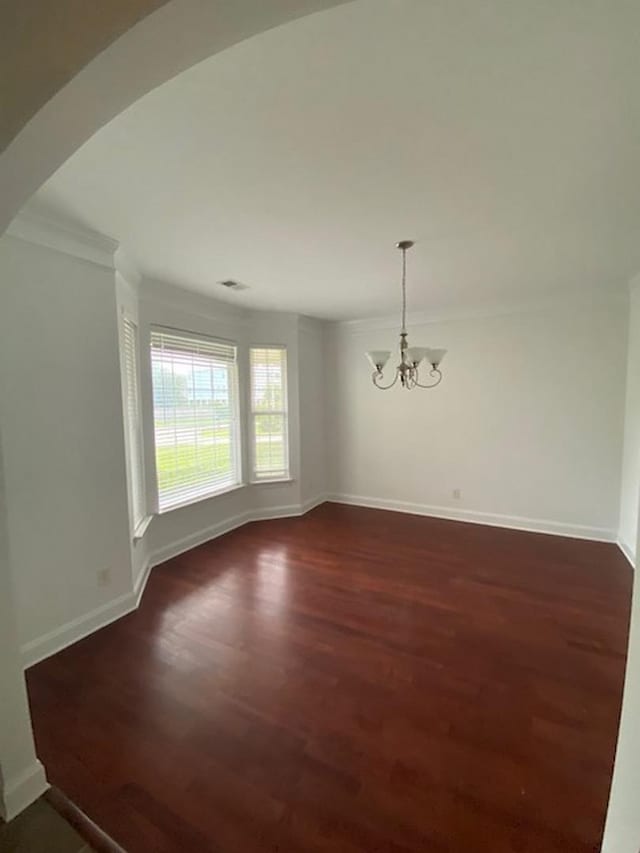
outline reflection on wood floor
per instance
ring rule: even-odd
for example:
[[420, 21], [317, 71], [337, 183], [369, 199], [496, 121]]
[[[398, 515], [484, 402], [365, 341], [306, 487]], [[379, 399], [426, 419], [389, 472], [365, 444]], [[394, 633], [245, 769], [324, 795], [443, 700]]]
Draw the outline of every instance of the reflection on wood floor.
[[624, 670], [631, 583], [630, 568], [615, 546], [325, 503], [302, 518], [254, 523], [176, 558], [153, 570], [139, 610], [29, 670], [28, 679], [38, 750], [51, 779], [130, 853], [187, 851], [233, 853], [332, 851], [375, 853], [530, 851], [534, 853], [592, 853], [599, 848], [613, 760]]

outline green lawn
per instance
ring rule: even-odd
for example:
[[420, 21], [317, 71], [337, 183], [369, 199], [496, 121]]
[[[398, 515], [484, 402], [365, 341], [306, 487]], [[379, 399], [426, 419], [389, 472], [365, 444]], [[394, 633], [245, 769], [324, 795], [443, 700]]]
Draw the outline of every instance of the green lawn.
[[214, 471], [222, 474], [230, 468], [230, 446], [228, 442], [196, 447], [195, 444], [172, 447], [159, 447], [156, 451], [156, 465], [159, 490], [169, 488], [186, 479], [205, 477]]
[[[215, 444], [206, 444], [197, 446], [195, 443], [183, 444], [176, 447], [156, 447], [156, 465], [159, 490], [166, 489], [192, 478], [205, 478], [213, 472], [217, 472], [222, 475], [229, 470], [231, 462], [229, 441], [220, 440]], [[258, 463], [259, 467], [276, 469], [280, 467], [284, 468], [284, 461], [277, 447], [264, 443], [258, 443], [257, 447]]]

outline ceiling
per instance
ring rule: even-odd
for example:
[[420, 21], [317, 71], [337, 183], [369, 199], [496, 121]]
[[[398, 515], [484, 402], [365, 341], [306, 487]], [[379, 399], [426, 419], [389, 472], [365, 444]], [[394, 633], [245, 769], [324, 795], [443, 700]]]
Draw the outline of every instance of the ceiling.
[[[203, 62], [150, 93], [98, 132], [39, 190], [30, 209], [83, 225], [120, 241], [145, 275], [242, 305], [344, 319], [386, 314], [399, 308], [399, 258], [393, 243], [406, 237], [417, 241], [409, 257], [409, 310], [437, 312], [486, 308], [566, 292], [619, 288], [640, 268], [640, 4], [631, 0], [358, 0], [257, 35]], [[217, 282], [232, 278], [248, 286], [240, 292], [227, 292]]]

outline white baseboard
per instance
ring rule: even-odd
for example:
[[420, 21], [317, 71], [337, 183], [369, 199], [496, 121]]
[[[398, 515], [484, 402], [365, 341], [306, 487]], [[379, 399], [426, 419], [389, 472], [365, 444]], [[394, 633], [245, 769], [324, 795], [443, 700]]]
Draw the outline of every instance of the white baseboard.
[[[152, 568], [172, 558], [251, 522], [301, 516], [326, 501], [507, 528], [597, 541], [616, 542], [617, 538], [613, 530], [566, 524], [545, 520], [495, 514], [344, 494], [321, 494], [300, 504], [252, 510], [231, 517], [188, 536], [152, 553], [137, 579], [133, 590], [48, 633], [21, 646], [23, 665], [27, 668], [52, 655], [138, 608]], [[623, 542], [617, 542], [633, 566], [635, 561], [631, 550]]]
[[549, 520], [512, 516], [445, 507], [345, 494], [333, 494], [325, 498], [331, 502], [380, 509], [491, 526], [597, 541], [616, 542], [615, 530], [562, 523]]
[[247, 513], [247, 523], [259, 521], [272, 520], [291, 517], [295, 517], [301, 515], [300, 505], [284, 505], [276, 508], [257, 508], [252, 510]]
[[620, 549], [627, 559], [634, 571], [636, 567], [636, 555], [632, 548], [622, 539], [618, 539], [617, 544]]
[[303, 515], [326, 502], [327, 502], [328, 498], [327, 494], [321, 494], [307, 500], [303, 502], [301, 515]]
[[140, 602], [145, 590], [146, 586], [152, 567], [151, 563], [148, 559], [136, 579], [134, 586], [135, 608], [136, 610], [139, 606]]
[[272, 520], [280, 518], [298, 517], [305, 514], [314, 508], [322, 504], [327, 500], [327, 496], [323, 494], [307, 500], [301, 504], [288, 505], [275, 508], [255, 509], [249, 512], [248, 522], [267, 520]]
[[327, 500], [327, 496], [323, 494], [308, 500], [301, 504], [294, 504], [275, 507], [253, 509], [229, 518], [209, 527], [203, 529], [154, 552], [150, 558], [150, 567], [155, 566], [196, 547], [254, 521], [274, 520], [279, 518], [298, 517], [305, 514]]
[[151, 568], [194, 548], [240, 527], [252, 520], [250, 512], [243, 512], [187, 536], [153, 552], [150, 556], [149, 563]]
[[133, 591], [120, 596], [105, 604], [41, 636], [22, 645], [21, 652], [23, 666], [27, 668], [54, 654], [136, 609], [136, 596]]
[[152, 568], [197, 546], [203, 544], [253, 521], [301, 516], [325, 501], [326, 496], [321, 495], [300, 504], [248, 511], [229, 518], [174, 542], [167, 546], [152, 553], [137, 579], [133, 590], [21, 646], [23, 668], [28, 668], [126, 615], [139, 607]]
[[5, 780], [0, 793], [0, 817], [7, 822], [11, 820], [41, 796], [49, 787], [46, 777], [44, 768], [40, 761], [36, 759], [32, 765], [16, 777]]

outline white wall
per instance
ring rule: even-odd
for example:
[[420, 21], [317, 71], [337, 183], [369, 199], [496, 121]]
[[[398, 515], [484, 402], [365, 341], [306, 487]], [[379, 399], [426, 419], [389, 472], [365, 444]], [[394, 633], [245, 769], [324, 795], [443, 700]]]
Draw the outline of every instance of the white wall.
[[6, 507], [4, 497], [2, 446], [0, 441], [0, 707], [2, 723], [0, 727], [0, 819], [9, 820], [41, 794], [47, 787], [44, 769], [36, 756], [32, 733], [30, 716], [17, 636], [16, 614], [13, 604], [15, 600], [14, 586], [10, 571], [10, 559]]
[[[640, 587], [635, 574], [629, 642], [622, 715], [616, 754], [616, 759], [603, 845], [602, 853], [637, 853], [640, 849]], [[640, 534], [640, 279], [635, 279], [630, 288], [631, 301], [629, 321], [629, 353], [627, 377], [627, 402], [625, 426], [620, 524], [620, 541], [632, 562], [637, 561], [637, 544]]]
[[300, 325], [299, 350], [301, 441], [301, 499], [303, 503], [315, 500], [318, 496], [327, 493], [326, 413], [325, 396], [325, 373], [324, 324], [303, 317]]
[[[2, 421], [9, 531], [20, 643], [25, 646], [129, 591], [131, 579], [115, 292], [112, 272], [94, 264], [5, 235], [0, 242], [0, 372], [3, 391]], [[111, 575], [100, 584], [98, 573], [106, 570]]]
[[637, 853], [640, 849], [640, 583], [634, 582], [632, 610], [623, 704], [613, 777], [602, 849], [602, 853]]
[[[332, 403], [332, 491], [348, 500], [436, 514], [593, 537], [616, 538], [623, 422], [627, 324], [627, 305], [621, 297], [594, 303], [562, 302], [519, 313], [463, 319], [410, 328], [410, 343], [450, 349], [443, 364], [444, 380], [437, 389], [405, 391], [397, 387], [383, 392], [373, 387], [364, 353], [368, 349], [397, 349], [397, 324], [342, 324], [333, 328], [328, 344], [328, 397]], [[461, 500], [453, 499], [454, 489], [461, 489]]]
[[636, 560], [637, 544], [637, 530], [640, 494], [640, 277], [636, 277], [630, 287], [630, 298], [626, 396], [624, 442], [620, 510], [620, 526], [619, 533], [621, 545], [632, 561]]

